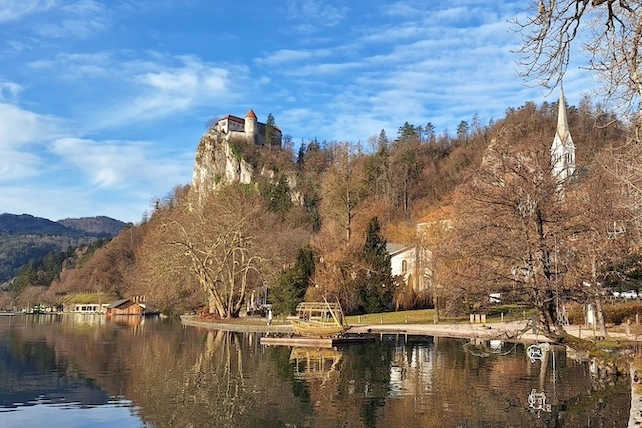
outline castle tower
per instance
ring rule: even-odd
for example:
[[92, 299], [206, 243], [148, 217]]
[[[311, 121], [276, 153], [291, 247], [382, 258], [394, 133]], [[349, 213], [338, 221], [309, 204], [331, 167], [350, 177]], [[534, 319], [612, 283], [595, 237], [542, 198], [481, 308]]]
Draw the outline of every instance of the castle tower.
[[258, 126], [257, 117], [252, 109], [246, 114], [245, 120], [245, 132], [246, 136], [254, 141], [258, 132]]
[[575, 147], [571, 137], [568, 125], [566, 107], [563, 89], [561, 87], [560, 94], [557, 128], [553, 143], [551, 147], [551, 154], [552, 174], [560, 185], [564, 183], [575, 171]]

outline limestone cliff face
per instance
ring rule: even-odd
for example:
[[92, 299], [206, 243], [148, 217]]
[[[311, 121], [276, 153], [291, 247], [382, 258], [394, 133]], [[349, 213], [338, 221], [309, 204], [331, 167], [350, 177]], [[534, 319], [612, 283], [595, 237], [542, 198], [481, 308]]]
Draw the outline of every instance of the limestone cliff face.
[[241, 182], [247, 184], [251, 183], [254, 172], [253, 167], [240, 157], [234, 154], [229, 143], [228, 138], [216, 131], [210, 130], [203, 135], [196, 151], [195, 162], [192, 181], [192, 190], [198, 196], [199, 201], [206, 195], [216, 190], [223, 185]]
[[[191, 186], [191, 193], [199, 206], [205, 197], [223, 186], [235, 183], [249, 184], [257, 182], [257, 176], [261, 176], [274, 183], [278, 178], [273, 170], [263, 168], [257, 171], [246, 161], [242, 157], [235, 154], [230, 143], [230, 135], [212, 129], [204, 134], [196, 150], [195, 161]], [[303, 205], [304, 201], [303, 194], [297, 190], [297, 182], [295, 173], [286, 174], [287, 183], [290, 190], [290, 197], [292, 202], [297, 205]]]

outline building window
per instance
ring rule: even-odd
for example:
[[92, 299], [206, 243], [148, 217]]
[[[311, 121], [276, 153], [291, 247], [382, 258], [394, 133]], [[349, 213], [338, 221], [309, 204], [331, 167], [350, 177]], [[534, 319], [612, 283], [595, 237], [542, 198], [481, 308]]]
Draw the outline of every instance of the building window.
[[402, 273], [406, 273], [407, 271], [407, 262], [406, 260], [402, 260]]

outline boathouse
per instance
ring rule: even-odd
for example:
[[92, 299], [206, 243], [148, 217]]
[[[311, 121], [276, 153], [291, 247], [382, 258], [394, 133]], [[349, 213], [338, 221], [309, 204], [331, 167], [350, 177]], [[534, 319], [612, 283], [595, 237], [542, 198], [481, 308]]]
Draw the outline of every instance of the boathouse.
[[129, 299], [124, 299], [113, 302], [106, 307], [106, 316], [119, 315], [142, 315], [144, 311], [144, 307], [138, 303], [135, 302]]

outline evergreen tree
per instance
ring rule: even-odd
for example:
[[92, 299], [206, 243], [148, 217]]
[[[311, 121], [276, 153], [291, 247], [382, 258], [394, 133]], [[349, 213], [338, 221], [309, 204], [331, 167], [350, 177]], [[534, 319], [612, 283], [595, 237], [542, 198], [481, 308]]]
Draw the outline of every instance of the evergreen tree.
[[275, 122], [273, 115], [270, 113], [267, 118], [266, 124], [265, 135], [265, 140], [267, 145], [271, 148], [271, 146], [275, 143], [276, 139]]
[[294, 313], [296, 308], [297, 304], [303, 301], [307, 287], [308, 287], [315, 267], [314, 252], [309, 248], [302, 248], [298, 254], [296, 263], [292, 268], [283, 272], [276, 285], [271, 291], [271, 299], [275, 313], [288, 315]]
[[394, 282], [391, 273], [390, 256], [386, 249], [386, 241], [380, 236], [380, 225], [377, 217], [373, 217], [368, 224], [366, 239], [363, 248], [363, 258], [367, 268], [360, 278], [361, 298], [364, 311], [368, 313], [379, 312], [385, 310], [392, 299]]
[[285, 175], [282, 175], [277, 183], [270, 186], [268, 197], [268, 209], [272, 212], [280, 212], [284, 213], [289, 211], [292, 206], [292, 202], [290, 198], [290, 188], [287, 182]]

